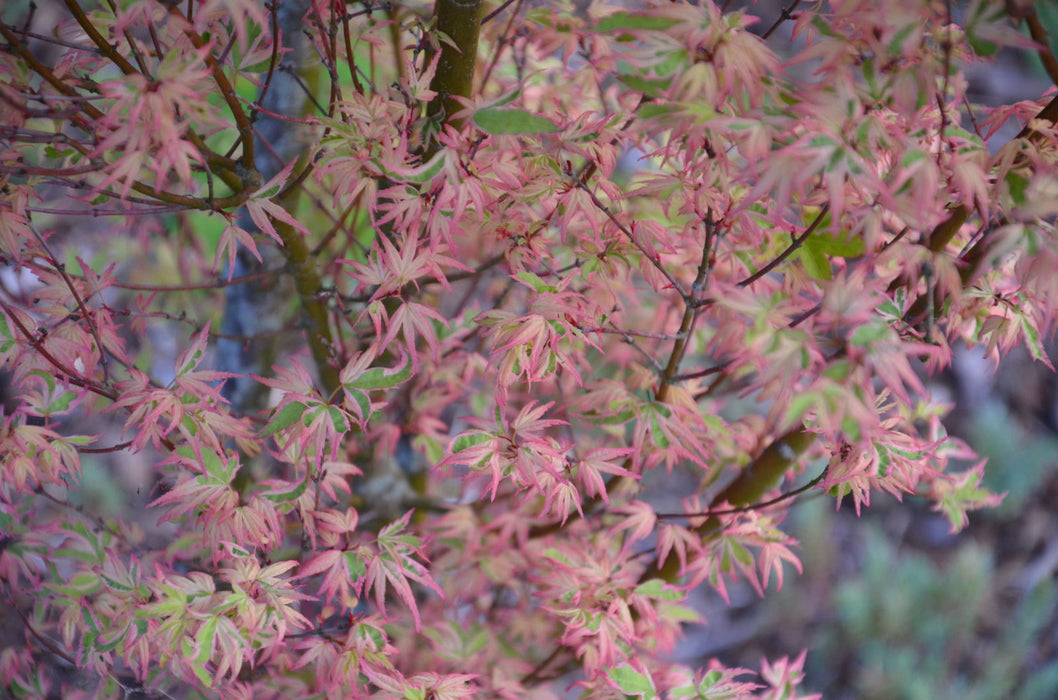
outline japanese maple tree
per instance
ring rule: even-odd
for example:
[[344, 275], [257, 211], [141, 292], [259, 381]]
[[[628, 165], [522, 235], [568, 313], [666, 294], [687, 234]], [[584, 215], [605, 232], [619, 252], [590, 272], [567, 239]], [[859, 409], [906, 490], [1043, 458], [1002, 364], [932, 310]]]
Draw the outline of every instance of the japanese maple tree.
[[[1031, 3], [906, 0], [792, 2], [773, 23], [709, 0], [639, 4], [457, 0], [368, 3], [231, 0], [64, 0], [5, 15], [0, 56], [0, 354], [7, 376], [0, 436], [0, 589], [25, 642], [0, 650], [0, 680], [12, 697], [120, 697], [148, 691], [162, 697], [559, 697], [571, 683], [587, 697], [797, 698], [805, 653], [763, 662], [759, 671], [672, 661], [683, 625], [702, 621], [685, 600], [691, 588], [749, 585], [762, 595], [801, 567], [782, 520], [798, 495], [814, 489], [859, 512], [876, 492], [925, 496], [960, 529], [968, 511], [999, 502], [980, 483], [983, 465], [943, 428], [946, 406], [931, 396], [924, 377], [947, 366], [956, 342], [980, 347], [994, 359], [1023, 343], [1041, 363], [1058, 304], [1057, 98], [1025, 94], [1025, 101], [988, 110], [970, 103], [964, 69], [1007, 46], [1039, 54], [1053, 80], [1058, 67]], [[93, 496], [88, 471], [125, 500], [112, 509]], [[130, 460], [148, 467], [139, 481], [117, 475]], [[658, 507], [679, 479], [682, 509]]]

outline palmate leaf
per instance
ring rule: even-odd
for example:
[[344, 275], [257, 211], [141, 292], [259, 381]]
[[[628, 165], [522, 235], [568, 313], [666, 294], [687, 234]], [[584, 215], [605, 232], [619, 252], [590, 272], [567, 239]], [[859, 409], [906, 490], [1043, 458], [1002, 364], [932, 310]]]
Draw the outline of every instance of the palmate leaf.
[[181, 353], [176, 362], [175, 368], [177, 377], [182, 377], [188, 375], [196, 369], [204, 357], [206, 350], [208, 341], [210, 326], [210, 322], [207, 322], [204, 328], [199, 332], [193, 336], [192, 343]]
[[236, 268], [236, 255], [240, 249], [249, 251], [259, 262], [263, 261], [261, 255], [257, 248], [256, 242], [251, 234], [238, 226], [234, 220], [230, 220], [224, 227], [216, 245], [216, 252], [213, 262], [214, 270], [226, 269], [229, 282], [235, 274]]
[[366, 391], [396, 387], [410, 378], [412, 369], [410, 361], [405, 357], [404, 363], [397, 367], [391, 368], [372, 367], [356, 377], [345, 382], [345, 386]]
[[611, 33], [624, 30], [662, 31], [676, 24], [678, 20], [672, 18], [654, 15], [644, 12], [621, 12], [612, 13], [590, 27], [595, 31], [605, 33]]
[[308, 409], [304, 403], [297, 401], [293, 401], [283, 405], [277, 410], [273, 414], [271, 418], [265, 427], [261, 432], [262, 437], [266, 437], [285, 430], [301, 419]]
[[475, 112], [473, 119], [477, 126], [488, 133], [498, 135], [509, 135], [554, 133], [560, 130], [549, 118], [520, 109], [508, 108], [503, 109], [495, 108], [487, 108]]
[[968, 522], [967, 511], [999, 506], [1005, 494], [995, 494], [981, 485], [983, 474], [984, 462], [980, 462], [970, 469], [965, 470], [959, 474], [935, 480], [931, 486], [931, 496], [936, 502], [934, 509], [944, 515], [950, 521], [952, 533], [962, 530]]
[[1036, 360], [1044, 364], [1053, 372], [1055, 368], [1043, 345], [1040, 332], [1035, 319], [1028, 314], [1019, 314], [1018, 318], [1023, 335], [1024, 342], [1032, 357]]
[[291, 482], [280, 480], [271, 480], [264, 483], [270, 487], [268, 490], [260, 492], [261, 496], [278, 504], [292, 504], [298, 500], [306, 491], [312, 480], [310, 472], [306, 472], [304, 478], [299, 481]]
[[656, 697], [656, 688], [649, 676], [638, 671], [627, 665], [622, 665], [608, 670], [607, 675], [616, 687], [626, 694], [639, 697]]
[[829, 280], [833, 278], [833, 274], [829, 257], [853, 258], [862, 255], [865, 251], [865, 245], [862, 239], [856, 238], [844, 239], [824, 233], [816, 233], [806, 238], [798, 252], [801, 261], [810, 277], [819, 280]]
[[246, 210], [259, 230], [266, 233], [280, 244], [284, 242], [272, 223], [273, 219], [288, 225], [303, 235], [308, 236], [312, 235], [300, 221], [284, 208], [271, 200], [281, 191], [291, 174], [296, 161], [292, 160], [268, 182], [259, 189], [245, 202]]
[[672, 698], [686, 698], [696, 700], [729, 700], [735, 698], [755, 697], [754, 692], [760, 689], [756, 683], [736, 680], [740, 677], [752, 673], [746, 669], [738, 668], [727, 668], [725, 669], [714, 669], [699, 673], [699, 675], [685, 684], [681, 684], [669, 693]]
[[213, 686], [214, 678], [207, 665], [214, 651], [214, 643], [218, 621], [216, 617], [210, 617], [202, 626], [197, 633], [193, 642], [185, 638], [183, 645], [183, 652], [185, 660], [189, 665], [202, 685], [208, 688]]
[[355, 604], [354, 592], [360, 590], [363, 585], [363, 577], [366, 571], [363, 557], [357, 551], [332, 549], [318, 552], [305, 562], [299, 569], [294, 579], [302, 579], [325, 574], [319, 590], [324, 600], [339, 602], [351, 607]]
[[423, 563], [417, 560], [421, 552], [420, 538], [406, 531], [411, 516], [410, 512], [380, 530], [376, 543], [378, 554], [368, 558], [365, 576], [364, 594], [373, 591], [378, 609], [386, 611], [385, 594], [390, 587], [411, 613], [416, 630], [420, 630], [421, 620], [418, 605], [411, 587], [413, 582], [432, 590], [442, 598], [445, 594], [434, 580]]

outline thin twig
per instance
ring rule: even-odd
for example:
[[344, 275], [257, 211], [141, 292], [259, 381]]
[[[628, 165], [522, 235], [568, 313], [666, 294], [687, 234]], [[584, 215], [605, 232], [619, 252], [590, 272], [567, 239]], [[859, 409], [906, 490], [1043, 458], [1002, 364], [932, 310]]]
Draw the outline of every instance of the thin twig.
[[781, 24], [787, 20], [792, 18], [794, 9], [800, 4], [801, 0], [795, 0], [793, 4], [783, 9], [778, 19], [773, 24], [761, 37], [763, 40], [767, 40]]
[[658, 333], [642, 331], [635, 331], [616, 327], [611, 328], [597, 327], [599, 328], [581, 329], [584, 334], [597, 333], [602, 333], [626, 336], [632, 336], [663, 340], [677, 340], [686, 336], [682, 333]]
[[[521, 2], [521, 0], [505, 0], [505, 1], [481, 20], [481, 24], [484, 25], [496, 17], [512, 4], [516, 2]], [[516, 17], [517, 12], [513, 13]]]
[[98, 325], [86, 306], [84, 301], [62, 263], [58, 260], [45, 239], [37, 230], [35, 226], [30, 226], [31, 231], [49, 258], [52, 266], [62, 277], [90, 331], [99, 349], [101, 363], [105, 382], [109, 382], [110, 374], [107, 350], [100, 335]]
[[733, 363], [730, 360], [717, 365], [699, 370], [685, 373], [674, 376], [672, 380], [676, 382], [684, 381], [701, 378], [722, 372]]
[[657, 513], [656, 517], [663, 520], [670, 519], [710, 517], [740, 513], [763, 509], [793, 498], [815, 487], [826, 477], [828, 469], [824, 468], [822, 472], [804, 485], [766, 501], [737, 507], [714, 509], [690, 513]]
[[0, 306], [6, 315], [15, 325], [24, 338], [39, 355], [56, 369], [62, 373], [62, 378], [70, 383], [114, 401], [118, 401], [119, 395], [115, 390], [87, 379], [81, 379], [75, 371], [56, 358], [44, 345], [41, 339], [35, 336], [22, 322], [11, 307], [0, 298]]
[[627, 226], [617, 219], [607, 206], [588, 188], [585, 182], [578, 180], [575, 185], [586, 193], [597, 208], [608, 217], [611, 221], [647, 259], [655, 268], [659, 270], [670, 284], [684, 299], [688, 299], [688, 294], [682, 286], [660, 261], [651, 256], [645, 248], [636, 238], [633, 233]]
[[1034, 7], [1030, 6], [1025, 18], [1032, 38], [1039, 44], [1038, 54], [1047, 73], [1054, 84], [1058, 86], [1058, 61], [1050, 47], [1050, 38], [1047, 30], [1040, 21]]
[[[228, 106], [239, 132], [243, 150], [241, 161], [244, 167], [249, 171], [255, 173], [254, 142], [252, 125], [248, 116], [241, 108], [237, 94], [212, 52], [207, 50], [206, 42], [189, 26], [184, 33], [196, 49], [203, 52], [203, 59], [211, 72], [214, 82]], [[176, 8], [172, 7], [170, 11], [176, 13]]]
[[829, 203], [826, 203], [820, 210], [812, 222], [800, 236], [796, 237], [793, 241], [781, 254], [755, 273], [738, 283], [738, 287], [745, 287], [750, 285], [773, 270], [799, 249], [804, 242], [818, 227], [829, 210]]
[[[699, 312], [699, 306], [695, 295], [694, 299], [685, 297], [685, 310], [678, 333], [680, 337], [676, 340], [668, 362], [659, 381], [659, 387], [656, 395], [658, 401], [664, 401], [688, 346], [688, 342]], [[705, 286], [711, 266], [712, 247], [716, 227], [710, 216], [705, 221], [705, 239], [703, 243], [701, 257], [696, 276], [691, 288], [692, 294], [697, 295]]]
[[110, 287], [135, 292], [193, 292], [197, 290], [217, 290], [237, 284], [242, 284], [246, 282], [252, 282], [282, 274], [285, 270], [264, 270], [228, 279], [218, 279], [211, 282], [191, 282], [184, 284], [137, 284], [133, 282], [113, 282]]
[[85, 33], [107, 58], [126, 75], [141, 74], [124, 56], [119, 53], [115, 45], [102, 36], [76, 0], [65, 0], [66, 6]]
[[[27, 31], [16, 30], [25, 37], [33, 38], [48, 43], [70, 49], [98, 55], [102, 55], [102, 52], [97, 47], [81, 45], [63, 41], [59, 39], [45, 35]], [[11, 25], [4, 23], [3, 26], [16, 32]]]

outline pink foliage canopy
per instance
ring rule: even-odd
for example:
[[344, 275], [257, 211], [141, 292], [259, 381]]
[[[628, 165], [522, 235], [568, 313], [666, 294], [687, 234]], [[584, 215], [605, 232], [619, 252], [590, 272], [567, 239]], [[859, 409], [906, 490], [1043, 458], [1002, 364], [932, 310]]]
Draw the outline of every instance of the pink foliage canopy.
[[[956, 19], [939, 2], [897, 0], [796, 3], [771, 25], [712, 3], [514, 3], [482, 25], [474, 87], [454, 115], [432, 112], [444, 45], [422, 3], [371, 5], [307, 2], [297, 18], [314, 66], [301, 71], [315, 102], [283, 125], [294, 152], [269, 176], [255, 166], [255, 150], [283, 151], [254, 132], [256, 91], [291, 72], [270, 5], [252, 1], [106, 4], [88, 13], [71, 0], [44, 35], [4, 24], [0, 70], [0, 262], [0, 359], [7, 373], [0, 437], [0, 587], [23, 621], [27, 645], [0, 651], [0, 678], [15, 696], [116, 697], [132, 686], [235, 697], [555, 697], [573, 682], [589, 697], [796, 697], [806, 656], [798, 650], [755, 671], [672, 661], [683, 625], [701, 620], [685, 601], [690, 588], [749, 586], [762, 595], [801, 565], [782, 523], [798, 482], [862, 508], [876, 492], [927, 497], [959, 529], [969, 510], [995, 505], [972, 451], [949, 435], [924, 377], [945, 367], [957, 342], [979, 347], [995, 360], [1021, 343], [1041, 362], [1058, 306], [1054, 103], [1034, 99], [989, 110], [969, 104], [965, 69], [1003, 45], [1050, 53], [1018, 32], [1002, 4], [976, 0]], [[249, 288], [274, 322], [252, 338], [223, 331], [224, 293]], [[218, 369], [218, 341], [228, 339], [269, 359], [261, 369]], [[99, 679], [78, 690], [33, 660], [46, 652]], [[252, 408], [234, 406], [221, 386], [248, 376], [259, 398]], [[691, 484], [677, 513], [659, 508], [668, 483]], [[98, 489], [122, 491], [122, 508], [105, 506]], [[1022, 131], [1013, 138], [992, 135], [1006, 123]]]

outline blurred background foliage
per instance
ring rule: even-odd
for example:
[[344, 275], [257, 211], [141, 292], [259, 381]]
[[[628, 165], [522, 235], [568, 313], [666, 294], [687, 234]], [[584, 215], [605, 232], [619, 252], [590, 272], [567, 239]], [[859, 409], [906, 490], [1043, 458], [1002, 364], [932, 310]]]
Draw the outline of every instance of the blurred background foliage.
[[952, 536], [945, 520], [922, 500], [876, 494], [860, 519], [849, 506], [835, 510], [832, 499], [806, 496], [791, 509], [786, 526], [799, 541], [805, 573], [788, 577], [783, 590], [760, 601], [750, 590], [734, 596], [730, 607], [705, 603], [710, 625], [698, 639], [705, 656], [719, 656], [725, 663], [751, 667], [761, 660], [807, 648], [806, 687], [834, 700], [1049, 700], [1058, 697], [1058, 508], [1058, 434], [1055, 430], [1056, 382], [1049, 370], [1021, 355], [1011, 355], [994, 374], [988, 364], [964, 349], [961, 362], [935, 390], [953, 394], [952, 430], [989, 460], [985, 471], [988, 488], [1008, 494], [1001, 507], [975, 514], [964, 531]]

